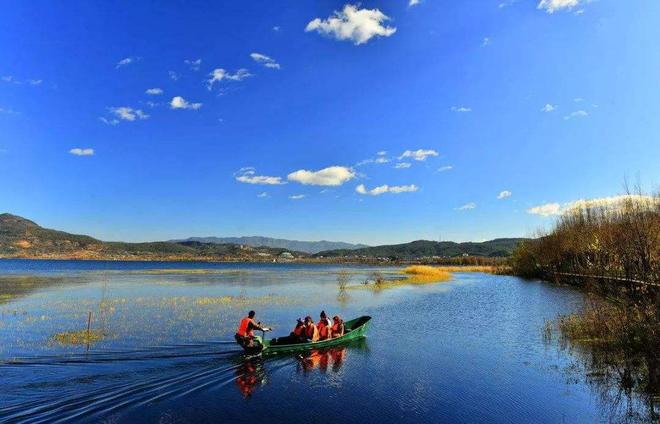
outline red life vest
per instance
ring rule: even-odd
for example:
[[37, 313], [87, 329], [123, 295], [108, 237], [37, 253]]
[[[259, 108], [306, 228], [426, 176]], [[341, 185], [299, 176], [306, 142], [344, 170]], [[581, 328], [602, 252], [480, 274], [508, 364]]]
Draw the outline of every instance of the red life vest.
[[340, 322], [338, 323], [333, 324], [331, 328], [332, 332], [333, 335], [338, 334], [340, 333], [340, 329], [343, 327], [343, 323]]
[[295, 336], [302, 336], [305, 329], [305, 327], [301, 325], [295, 328], [293, 332]]
[[327, 338], [329, 334], [329, 330], [328, 321], [323, 319], [321, 320], [320, 320], [318, 325], [319, 339], [323, 340]]
[[249, 325], [252, 321], [252, 319], [248, 317], [244, 317], [241, 321], [238, 328], [237, 333], [239, 336], [244, 337], [252, 337], [253, 335], [253, 330], [251, 329], [248, 330]]

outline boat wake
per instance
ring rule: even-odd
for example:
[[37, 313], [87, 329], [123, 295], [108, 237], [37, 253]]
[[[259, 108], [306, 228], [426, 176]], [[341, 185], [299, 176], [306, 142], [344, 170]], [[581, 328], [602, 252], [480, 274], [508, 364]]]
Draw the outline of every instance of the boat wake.
[[[249, 382], [255, 378], [255, 361], [262, 363], [263, 359], [246, 357], [233, 342], [213, 342], [207, 343], [155, 347], [141, 350], [96, 352], [88, 354], [61, 357], [53, 356], [18, 358], [0, 363], [0, 374], [9, 376], [10, 388], [5, 394], [11, 395], [12, 390], [31, 393], [29, 400], [19, 401], [7, 406], [0, 405], [0, 422], [54, 423], [72, 421], [84, 421], [107, 416], [121, 410], [138, 407], [161, 400], [187, 396], [195, 392], [220, 388], [236, 381], [242, 389], [241, 382]], [[12, 374], [21, 376], [22, 383], [11, 386]], [[283, 365], [296, 363], [293, 358], [288, 358]], [[271, 361], [283, 361], [280, 357]], [[73, 374], [77, 378], [67, 378]]]

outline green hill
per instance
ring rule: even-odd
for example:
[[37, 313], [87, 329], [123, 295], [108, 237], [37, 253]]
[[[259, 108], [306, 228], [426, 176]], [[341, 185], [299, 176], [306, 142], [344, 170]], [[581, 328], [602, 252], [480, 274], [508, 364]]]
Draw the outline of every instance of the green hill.
[[[287, 250], [265, 247], [253, 247], [228, 243], [223, 244], [194, 242], [154, 242], [140, 243], [106, 242], [84, 235], [78, 235], [45, 228], [25, 218], [5, 213], [0, 215], [0, 257], [9, 258], [93, 259], [132, 260], [203, 260], [234, 261], [239, 260], [262, 261], [271, 261]], [[306, 253], [292, 252], [295, 257], [305, 257]]]
[[519, 238], [501, 238], [483, 242], [469, 242], [459, 243], [447, 241], [439, 242], [423, 240], [419, 240], [408, 243], [392, 245], [384, 245], [351, 250], [342, 249], [320, 252], [313, 256], [326, 258], [343, 257], [388, 258], [399, 260], [405, 260], [429, 257], [454, 257], [466, 255], [484, 257], [505, 257], [510, 256], [515, 247], [522, 241], [527, 239]]

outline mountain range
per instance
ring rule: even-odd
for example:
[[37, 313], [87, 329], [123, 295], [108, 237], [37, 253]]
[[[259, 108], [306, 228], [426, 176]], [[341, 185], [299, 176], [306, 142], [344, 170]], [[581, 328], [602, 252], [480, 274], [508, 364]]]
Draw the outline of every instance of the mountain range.
[[195, 242], [221, 244], [234, 244], [245, 245], [255, 247], [264, 247], [279, 248], [313, 254], [330, 250], [350, 250], [370, 247], [363, 244], [353, 244], [344, 242], [320, 241], [304, 241], [255, 236], [245, 236], [241, 237], [192, 237], [182, 240], [172, 240], [172, 242]]
[[309, 242], [261, 237], [210, 238], [192, 238], [183, 240], [137, 243], [113, 242], [102, 241], [86, 235], [80, 235], [44, 228], [34, 222], [16, 215], [0, 213], [0, 258], [82, 259], [135, 260], [191, 260], [214, 261], [253, 261], [296, 260], [335, 262], [383, 258], [402, 261], [433, 257], [479, 256], [484, 257], [508, 257], [523, 238], [504, 238], [483, 242], [468, 242], [462, 243], [419, 240], [408, 243], [368, 247], [364, 245], [325, 241]]
[[386, 258], [401, 260], [407, 260], [425, 257], [455, 257], [463, 255], [485, 257], [508, 257], [519, 243], [528, 239], [520, 238], [501, 238], [482, 242], [466, 242], [460, 243], [448, 241], [438, 241], [419, 240], [407, 243], [391, 245], [385, 245], [348, 250], [342, 249], [316, 253], [315, 257], [323, 256], [324, 258], [347, 257]]

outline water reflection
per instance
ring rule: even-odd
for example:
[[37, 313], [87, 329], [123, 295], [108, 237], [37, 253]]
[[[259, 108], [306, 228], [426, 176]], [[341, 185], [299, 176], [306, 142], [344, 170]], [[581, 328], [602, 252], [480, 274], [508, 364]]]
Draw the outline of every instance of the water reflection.
[[601, 415], [606, 422], [627, 423], [633, 423], [660, 422], [660, 394], [650, 370], [639, 355], [596, 344], [582, 344], [573, 342], [560, 336], [559, 341], [559, 350], [569, 352], [574, 359], [563, 369], [568, 383], [576, 384], [583, 381], [589, 386], [598, 399], [598, 409]]
[[[297, 361], [296, 371], [305, 375], [316, 372], [323, 374], [328, 372], [339, 373], [351, 353], [364, 353], [368, 351], [366, 338], [361, 338], [340, 346], [311, 350], [289, 356], [289, 358], [293, 358]], [[259, 356], [243, 356], [236, 370], [235, 384], [245, 399], [252, 396], [257, 389], [268, 384], [268, 366], [274, 360], [282, 360], [282, 356], [266, 358]]]
[[238, 388], [244, 398], [250, 397], [255, 389], [260, 385], [266, 384], [266, 375], [263, 358], [259, 357], [254, 358], [248, 358], [244, 359], [241, 365], [237, 368], [235, 381]]
[[321, 350], [313, 350], [306, 354], [298, 357], [300, 368], [305, 373], [311, 372], [317, 369], [322, 373], [326, 373], [330, 365], [333, 372], [338, 372], [342, 367], [346, 354], [346, 347], [338, 347], [333, 349]]

